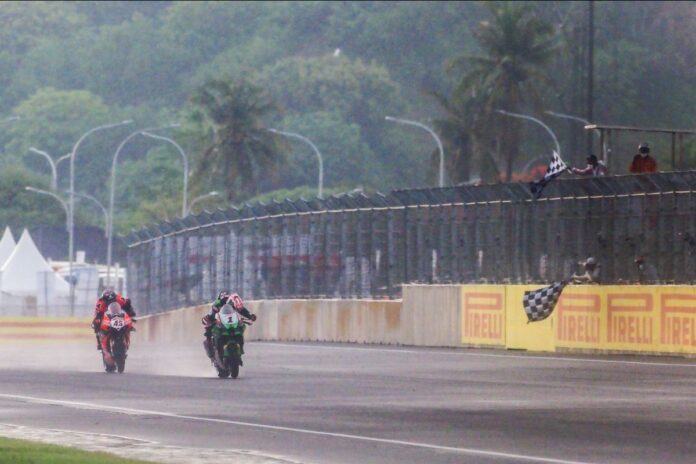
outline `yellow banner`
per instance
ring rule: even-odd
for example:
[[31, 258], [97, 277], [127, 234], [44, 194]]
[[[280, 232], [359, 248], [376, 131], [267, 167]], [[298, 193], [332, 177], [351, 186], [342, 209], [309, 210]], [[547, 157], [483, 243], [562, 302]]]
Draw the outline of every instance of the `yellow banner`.
[[505, 314], [506, 310], [505, 287], [497, 285], [473, 285], [462, 287], [461, 299], [462, 303], [461, 313], [462, 329], [462, 343], [472, 345], [505, 346]]
[[555, 349], [553, 330], [555, 322], [555, 313], [543, 321], [528, 323], [528, 319], [522, 305], [524, 293], [526, 291], [538, 289], [546, 285], [514, 285], [500, 286], [505, 289], [507, 306], [506, 311], [506, 347], [509, 349], [519, 349], [533, 351], [554, 351]]
[[606, 351], [628, 351], [648, 353], [671, 353], [696, 354], [696, 286], [650, 286], [628, 285], [622, 286], [570, 285], [565, 288], [552, 316], [541, 322], [528, 323], [522, 304], [524, 291], [542, 288], [544, 284], [527, 285], [466, 285], [462, 287], [462, 344], [503, 345], [509, 349], [523, 349], [533, 351], [554, 351], [558, 348]]

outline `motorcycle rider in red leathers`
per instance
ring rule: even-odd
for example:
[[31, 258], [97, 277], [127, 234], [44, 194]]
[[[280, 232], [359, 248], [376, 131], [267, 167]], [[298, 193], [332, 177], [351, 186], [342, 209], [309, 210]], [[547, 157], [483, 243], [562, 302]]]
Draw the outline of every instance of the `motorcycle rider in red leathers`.
[[92, 325], [92, 329], [94, 330], [97, 340], [97, 350], [102, 350], [100, 332], [100, 327], [105, 313], [112, 302], [117, 302], [126, 313], [132, 318], [136, 315], [134, 308], [132, 306], [130, 299], [124, 297], [111, 289], [106, 289], [101, 296], [96, 302]]
[[107, 310], [102, 313], [102, 320], [99, 328], [101, 337], [101, 351], [108, 352], [110, 347], [108, 347], [109, 341], [108, 337], [110, 326], [110, 319], [119, 313], [119, 306], [112, 308], [114, 302], [119, 304], [122, 312], [126, 313], [125, 317], [122, 315], [126, 329], [125, 336], [125, 342], [127, 349], [130, 344], [130, 334], [131, 330], [135, 330], [132, 326], [133, 322], [129, 313], [123, 310], [123, 306], [119, 301], [115, 301], [107, 306]]
[[[205, 339], [203, 344], [207, 355], [212, 362], [214, 357], [212, 341], [212, 328], [215, 323], [215, 317], [220, 310], [224, 305], [229, 303], [233, 308], [243, 316], [253, 321], [256, 321], [256, 315], [250, 312], [246, 309], [240, 296], [236, 293], [230, 294], [225, 291], [221, 291], [216, 299], [211, 306], [211, 311], [202, 318], [202, 323], [205, 329], [204, 335]], [[244, 341], [242, 337], [240, 345], [241, 354], [244, 354]]]

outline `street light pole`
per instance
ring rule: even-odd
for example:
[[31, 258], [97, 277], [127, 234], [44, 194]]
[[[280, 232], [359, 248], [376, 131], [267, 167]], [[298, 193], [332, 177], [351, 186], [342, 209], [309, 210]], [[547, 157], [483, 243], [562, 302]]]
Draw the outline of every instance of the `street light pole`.
[[74, 145], [70, 153], [70, 177], [69, 200], [69, 264], [70, 286], [70, 303], [71, 315], [74, 315], [74, 301], [75, 291], [73, 281], [73, 266], [74, 244], [74, 199], [75, 195], [74, 184], [75, 179], [74, 170], [75, 155], [80, 145], [87, 136], [97, 131], [132, 123], [130, 119], [122, 122], [103, 125], [93, 128], [88, 131], [81, 136]]
[[194, 204], [201, 200], [209, 197], [218, 196], [220, 195], [220, 193], [216, 191], [212, 191], [206, 194], [202, 195], [201, 195], [193, 199], [189, 204], [187, 214], [191, 214]]
[[582, 123], [586, 125], [590, 125], [591, 124], [588, 120], [581, 117], [550, 111], [549, 112], [548, 110], [543, 112], [552, 116], [565, 119], [574, 120]]
[[70, 231], [69, 222], [69, 211], [68, 204], [56, 194], [48, 191], [43, 190], [28, 186], [26, 185], [25, 190], [40, 194], [51, 196], [59, 202], [65, 211], [66, 215], [66, 230]]
[[60, 163], [65, 160], [70, 158], [71, 154], [72, 153], [68, 153], [58, 158], [55, 162], [56, 168], [57, 168]]
[[115, 152], [112, 161], [109, 203], [109, 209], [107, 231], [107, 267], [106, 286], [110, 287], [113, 245], [113, 223], [115, 212], [115, 189], [117, 162], [121, 151], [130, 140], [138, 135], [145, 135], [144, 131], [151, 130], [156, 130], [175, 127], [179, 127], [179, 124], [170, 124], [170, 125], [154, 128], [148, 128], [136, 131], [130, 134], [124, 139], [120, 143]]
[[40, 155], [46, 158], [50, 165], [51, 169], [52, 176], [51, 189], [55, 191], [57, 188], [57, 171], [56, 164], [50, 156], [49, 154], [44, 151], [37, 149], [33, 147], [29, 147], [29, 151]]
[[403, 124], [419, 127], [427, 131], [435, 140], [437, 144], [439, 152], [440, 159], [439, 172], [439, 186], [440, 188], [444, 187], [444, 151], [442, 143], [438, 135], [429, 127], [421, 123], [414, 121], [403, 119], [396, 118], [389, 116], [384, 117], [386, 120]]
[[560, 157], [561, 154], [560, 145], [557, 138], [555, 134], [548, 126], [538, 119], [531, 116], [514, 113], [503, 110], [495, 110], [495, 112], [509, 116], [524, 119], [530, 120], [542, 126], [551, 136], [556, 146], [556, 151]]
[[182, 217], [186, 216], [187, 208], [188, 183], [189, 171], [189, 165], [188, 158], [182, 147], [176, 142], [173, 139], [166, 137], [150, 133], [145, 131], [141, 131], [142, 135], [156, 139], [166, 141], [170, 143], [175, 146], [181, 155], [183, 160], [184, 166], [184, 185], [182, 207]]
[[105, 232], [104, 230], [105, 237], [109, 237], [108, 236], [109, 217], [108, 212], [101, 202], [100, 202], [94, 197], [88, 194], [75, 192], [76, 196], [90, 200], [98, 206], [101, 210], [104, 216], [105, 224]]
[[323, 179], [324, 175], [323, 166], [323, 158], [321, 153], [313, 142], [307, 138], [299, 134], [295, 133], [282, 131], [275, 129], [266, 129], [270, 132], [274, 133], [288, 137], [295, 138], [303, 141], [312, 147], [317, 157], [319, 166], [318, 187], [318, 198], [321, 199], [323, 198]]

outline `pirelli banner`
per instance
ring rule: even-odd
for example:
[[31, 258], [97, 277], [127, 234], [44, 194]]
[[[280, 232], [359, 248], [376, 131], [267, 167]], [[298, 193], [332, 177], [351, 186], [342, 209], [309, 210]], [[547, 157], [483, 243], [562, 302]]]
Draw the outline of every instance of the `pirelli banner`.
[[536, 351], [555, 351], [592, 350], [655, 353], [696, 354], [696, 286], [618, 286], [572, 285], [565, 288], [553, 314], [545, 321], [528, 323], [522, 307], [522, 296], [526, 290], [536, 289], [540, 285], [468, 285], [462, 287], [461, 311], [462, 331], [462, 345], [504, 346], [510, 349], [524, 349]]
[[506, 347], [506, 335], [505, 331], [506, 323], [505, 317], [506, 311], [506, 286], [498, 285], [473, 285], [462, 287], [461, 303], [462, 342], [467, 345], [480, 346]]

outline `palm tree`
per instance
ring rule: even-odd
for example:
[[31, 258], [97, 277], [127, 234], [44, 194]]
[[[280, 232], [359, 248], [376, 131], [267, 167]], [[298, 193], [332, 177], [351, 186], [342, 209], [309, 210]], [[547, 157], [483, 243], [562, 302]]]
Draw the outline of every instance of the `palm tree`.
[[282, 143], [276, 135], [265, 130], [262, 118], [276, 113], [279, 109], [268, 97], [262, 88], [244, 79], [240, 79], [233, 83], [222, 80], [211, 80], [198, 89], [192, 100], [212, 124], [213, 132], [213, 142], [205, 150], [199, 160], [197, 167], [197, 174], [205, 176], [224, 176], [226, 196], [229, 201], [258, 193], [258, 181], [274, 174], [284, 159], [280, 149]]
[[[440, 93], [431, 90], [428, 94], [436, 99], [446, 112], [446, 117], [434, 120], [434, 128], [438, 133], [445, 149], [445, 162], [449, 180], [455, 184], [468, 181], [470, 177], [471, 163], [471, 154], [470, 119], [467, 112], [457, 104]], [[431, 172], [436, 172], [439, 161], [439, 150], [434, 150], [431, 156]]]
[[473, 97], [481, 101], [479, 120], [482, 126], [489, 126], [488, 133], [494, 127], [498, 127], [496, 140], [490, 141], [501, 149], [504, 155], [506, 181], [511, 179], [513, 164], [518, 154], [520, 131], [520, 120], [506, 117], [493, 117], [495, 109], [503, 109], [517, 113], [525, 105], [539, 106], [541, 99], [538, 88], [548, 80], [543, 70], [555, 51], [555, 35], [551, 25], [535, 16], [529, 3], [518, 2], [490, 2], [486, 3], [492, 15], [492, 21], [482, 21], [474, 36], [484, 54], [476, 56], [469, 55], [458, 57], [449, 64], [450, 70], [463, 68], [466, 73], [454, 90], [455, 101], [463, 102]]

